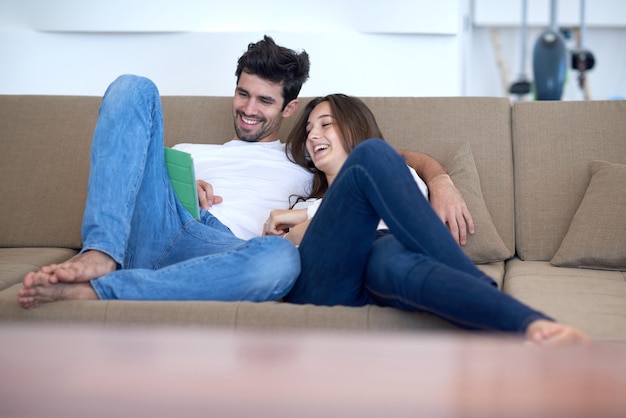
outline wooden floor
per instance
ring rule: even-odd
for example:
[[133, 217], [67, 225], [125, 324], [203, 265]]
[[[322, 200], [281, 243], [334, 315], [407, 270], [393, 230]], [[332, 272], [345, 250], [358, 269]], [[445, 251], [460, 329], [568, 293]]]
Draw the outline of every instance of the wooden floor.
[[14, 326], [2, 324], [0, 328], [0, 417], [295, 417], [378, 417], [477, 417], [626, 417], [626, 345], [618, 343], [596, 343], [589, 347], [543, 348], [528, 346], [516, 339], [480, 337], [474, 334], [375, 334], [304, 332], [283, 333], [188, 329], [118, 329], [47, 326]]

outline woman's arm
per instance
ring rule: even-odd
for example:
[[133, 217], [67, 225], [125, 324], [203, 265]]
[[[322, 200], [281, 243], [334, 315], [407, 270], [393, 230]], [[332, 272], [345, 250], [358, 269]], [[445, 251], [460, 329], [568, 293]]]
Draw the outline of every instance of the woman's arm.
[[287, 234], [283, 237], [289, 240], [294, 244], [299, 246], [305, 233], [309, 225], [312, 218], [308, 218], [307, 220], [291, 228]]
[[408, 165], [410, 165], [427, 184], [429, 191], [429, 198], [431, 205], [438, 216], [447, 226], [456, 242], [462, 245], [467, 244], [467, 233], [474, 234], [474, 223], [463, 196], [453, 183], [450, 177], [440, 163], [432, 157], [425, 153], [406, 150], [399, 150], [400, 154], [404, 157]]
[[299, 245], [306, 230], [310, 222], [308, 216], [306, 207], [305, 209], [279, 210], [272, 210], [264, 226], [264, 235], [269, 235], [282, 236], [288, 239], [296, 245]]

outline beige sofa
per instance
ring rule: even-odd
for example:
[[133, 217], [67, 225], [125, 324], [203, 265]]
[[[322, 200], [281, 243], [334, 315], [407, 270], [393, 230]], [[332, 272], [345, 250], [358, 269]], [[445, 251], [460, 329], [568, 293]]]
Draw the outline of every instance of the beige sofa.
[[[618, 207], [626, 191], [623, 175], [626, 158], [626, 102], [612, 101], [580, 102], [531, 102], [512, 105], [507, 98], [464, 98], [365, 98], [377, 117], [387, 140], [397, 147], [426, 151], [444, 163], [465, 195], [478, 225], [466, 251], [481, 268], [497, 280], [502, 290], [562, 321], [576, 325], [597, 339], [626, 340], [626, 275], [623, 258], [626, 253], [623, 213]], [[31, 321], [78, 322], [108, 326], [131, 324], [141, 325], [212, 326], [235, 328], [313, 328], [367, 330], [456, 330], [452, 325], [431, 316], [372, 306], [355, 308], [296, 305], [279, 302], [250, 303], [246, 302], [71, 301], [51, 303], [32, 310], [21, 310], [15, 299], [24, 273], [69, 258], [81, 247], [80, 229], [87, 184], [90, 143], [100, 101], [99, 97], [40, 96], [0, 96], [0, 322]], [[232, 137], [231, 97], [163, 97], [166, 145], [182, 142], [221, 143]], [[596, 159], [622, 164], [600, 169], [591, 182], [591, 164]], [[586, 214], [578, 210], [584, 196], [590, 196]], [[581, 264], [588, 268], [554, 266], [551, 262]], [[282, 127], [283, 139], [291, 125], [292, 119]], [[600, 225], [610, 217], [608, 229]], [[594, 182], [601, 185], [589, 191]]]

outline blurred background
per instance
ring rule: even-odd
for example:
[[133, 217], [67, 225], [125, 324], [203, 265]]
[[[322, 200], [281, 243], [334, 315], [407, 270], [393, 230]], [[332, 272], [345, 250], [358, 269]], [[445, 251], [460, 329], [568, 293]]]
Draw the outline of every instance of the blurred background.
[[[532, 100], [534, 95], [511, 95], [510, 86], [523, 78], [533, 79], [533, 48], [542, 33], [555, 22], [569, 53], [561, 100], [606, 99], [623, 99], [626, 95], [626, 2], [622, 0], [587, 0], [581, 9], [581, 0], [557, 0], [555, 10], [551, 0], [403, 0], [314, 0], [217, 1], [207, 0], [0, 0], [0, 94], [102, 95], [108, 84], [121, 73], [146, 75], [155, 81], [163, 95], [230, 95], [234, 92], [236, 59], [246, 50], [248, 43], [257, 41], [267, 34], [284, 46], [309, 52], [311, 60], [311, 76], [300, 95], [311, 96], [340, 92], [360, 96], [507, 96], [515, 100]], [[581, 87], [576, 70], [570, 66], [570, 52], [581, 48], [592, 51], [595, 62], [593, 68], [585, 72], [585, 87]], [[522, 16], [526, 16], [526, 30], [522, 30]]]

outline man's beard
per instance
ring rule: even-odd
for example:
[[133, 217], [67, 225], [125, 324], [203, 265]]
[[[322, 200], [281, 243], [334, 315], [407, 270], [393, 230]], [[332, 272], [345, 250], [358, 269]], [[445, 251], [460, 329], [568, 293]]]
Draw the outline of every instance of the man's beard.
[[[242, 114], [237, 111], [234, 123], [234, 128], [238, 139], [248, 142], [258, 142], [262, 140], [271, 134], [277, 129], [275, 124], [276, 123], [262, 126], [258, 131], [253, 132], [249, 132], [243, 129], [239, 126], [238, 121]], [[258, 121], [260, 125], [267, 123], [267, 120], [263, 118]]]
[[261, 130], [257, 132], [253, 133], [247, 133], [242, 128], [241, 130], [237, 124], [235, 124], [235, 128], [236, 134], [238, 139], [248, 142], [258, 142], [265, 136], [264, 130]]

